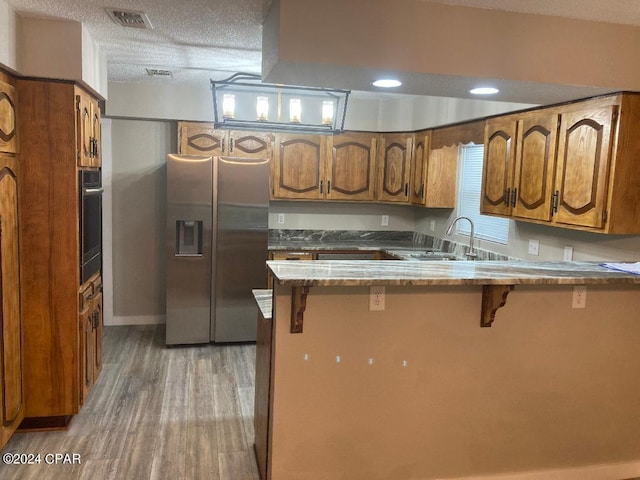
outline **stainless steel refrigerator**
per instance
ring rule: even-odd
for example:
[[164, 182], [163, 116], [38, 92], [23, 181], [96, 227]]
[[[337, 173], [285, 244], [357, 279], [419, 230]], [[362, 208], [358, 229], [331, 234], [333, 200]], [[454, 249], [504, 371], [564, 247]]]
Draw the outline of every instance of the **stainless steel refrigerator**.
[[266, 288], [267, 274], [265, 263], [267, 259], [269, 180], [269, 159], [191, 156], [171, 154], [167, 161], [167, 285], [166, 300], [167, 312], [166, 345], [255, 341], [257, 315], [251, 292], [255, 288]]

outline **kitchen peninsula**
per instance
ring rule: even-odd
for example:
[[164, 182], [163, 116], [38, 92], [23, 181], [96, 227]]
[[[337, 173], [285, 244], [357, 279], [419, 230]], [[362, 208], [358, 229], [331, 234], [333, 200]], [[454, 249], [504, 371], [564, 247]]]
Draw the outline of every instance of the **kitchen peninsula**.
[[[258, 345], [260, 355], [268, 348], [268, 373], [257, 371], [256, 378], [268, 379], [269, 412], [262, 419], [267, 445], [266, 478], [281, 480], [350, 479], [384, 479], [395, 480], [449, 478], [517, 472], [532, 472], [639, 461], [640, 457], [640, 385], [637, 381], [640, 362], [636, 347], [640, 338], [640, 277], [606, 269], [595, 263], [489, 261], [485, 262], [335, 261], [271, 261], [266, 264], [274, 279], [272, 322], [260, 322], [270, 341]], [[491, 301], [496, 315], [491, 329], [479, 326], [488, 288], [503, 292]], [[572, 285], [587, 285], [586, 308], [572, 308]], [[383, 310], [370, 311], [371, 285], [384, 286]]]

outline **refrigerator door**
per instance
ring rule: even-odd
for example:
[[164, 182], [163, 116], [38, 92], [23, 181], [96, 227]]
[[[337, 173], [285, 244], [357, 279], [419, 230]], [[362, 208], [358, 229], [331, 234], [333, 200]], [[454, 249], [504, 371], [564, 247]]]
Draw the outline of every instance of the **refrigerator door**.
[[252, 289], [267, 287], [267, 272], [265, 263], [267, 259], [269, 184], [270, 167], [268, 159], [216, 157], [214, 161], [214, 222], [216, 226], [214, 236], [214, 274], [211, 340], [215, 342], [239, 342], [256, 340], [257, 312], [251, 293]]
[[171, 154], [167, 160], [167, 275], [166, 308], [167, 314], [166, 345], [208, 343], [210, 338], [210, 311], [212, 236], [212, 157], [177, 155]]

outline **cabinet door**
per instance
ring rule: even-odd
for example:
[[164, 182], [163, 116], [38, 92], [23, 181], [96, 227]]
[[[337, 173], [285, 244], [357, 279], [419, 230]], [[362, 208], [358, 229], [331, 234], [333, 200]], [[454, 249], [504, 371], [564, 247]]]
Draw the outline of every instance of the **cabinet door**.
[[93, 166], [93, 147], [92, 124], [93, 124], [92, 101], [91, 97], [84, 92], [76, 89], [76, 96], [77, 148], [78, 157], [77, 162], [78, 166], [83, 167], [89, 167]]
[[459, 147], [456, 145], [451, 145], [428, 151], [428, 156], [425, 166], [425, 184], [424, 205], [428, 207], [441, 208], [454, 208], [456, 200], [457, 168], [458, 163]]
[[93, 285], [90, 282], [83, 287], [79, 293], [79, 328], [80, 336], [79, 349], [80, 377], [81, 381], [80, 386], [80, 404], [82, 405], [88, 396], [93, 383], [94, 333], [92, 318], [93, 306]]
[[101, 115], [99, 105], [96, 99], [92, 99], [91, 106], [91, 134], [93, 138], [93, 147], [91, 165], [95, 167], [101, 167]]
[[236, 131], [230, 131], [229, 135], [227, 155], [233, 156], [253, 158], [271, 158], [272, 152], [273, 134], [269, 133], [248, 132]]
[[[20, 290], [18, 249], [17, 184], [16, 177], [10, 169], [5, 167], [0, 172], [0, 317], [1, 380], [2, 400], [2, 427], [5, 428], [17, 420], [23, 406], [22, 373], [22, 334], [20, 310]], [[13, 431], [18, 426], [14, 424]]]
[[94, 384], [97, 380], [102, 368], [102, 344], [103, 322], [103, 301], [102, 292], [96, 293], [93, 301], [94, 305], [92, 316], [94, 332], [93, 335], [94, 346], [93, 351], [94, 355], [93, 360], [93, 382]]
[[410, 192], [410, 203], [418, 205], [425, 205], [425, 193], [427, 169], [427, 158], [430, 146], [430, 132], [416, 132], [413, 158], [412, 177]]
[[357, 200], [368, 201], [373, 200], [374, 196], [376, 143], [377, 135], [365, 133], [346, 133], [341, 135], [326, 137], [327, 145], [326, 172], [326, 198], [333, 200]]
[[551, 205], [555, 167], [558, 120], [559, 114], [547, 112], [534, 112], [525, 115], [518, 122], [516, 162], [515, 173], [511, 196], [512, 216], [542, 220], [551, 220]]
[[16, 116], [16, 92], [14, 87], [4, 82], [0, 81], [0, 152], [13, 153], [17, 153]]
[[511, 204], [510, 199], [515, 153], [514, 143], [516, 136], [516, 129], [517, 123], [512, 118], [504, 119], [497, 119], [487, 120], [485, 130], [485, 142], [480, 213], [489, 214], [509, 215], [511, 211]]
[[324, 149], [321, 135], [277, 134], [276, 139], [276, 148], [274, 153], [273, 170], [273, 186], [272, 190], [273, 198], [280, 199], [323, 199], [326, 186], [323, 181], [324, 175], [322, 158], [324, 157]]
[[608, 177], [615, 118], [617, 114], [617, 106], [608, 105], [603, 107], [573, 111], [562, 115], [558, 153], [558, 162], [555, 182], [557, 195], [554, 222], [588, 227], [603, 228], [605, 219]]
[[213, 156], [220, 155], [226, 155], [227, 132], [223, 130], [216, 130], [211, 123], [179, 122], [178, 127], [178, 153], [190, 155], [209, 155]]
[[380, 136], [378, 152], [378, 170], [377, 199], [382, 201], [399, 202], [408, 202], [409, 196], [409, 183], [411, 171], [411, 166], [413, 150], [413, 134], [385, 134]]

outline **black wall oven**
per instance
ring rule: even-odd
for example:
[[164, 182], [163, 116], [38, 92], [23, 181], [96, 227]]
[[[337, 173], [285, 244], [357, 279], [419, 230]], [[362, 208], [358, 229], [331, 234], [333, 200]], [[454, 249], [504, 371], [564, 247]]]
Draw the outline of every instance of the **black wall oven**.
[[101, 270], [102, 264], [102, 195], [101, 174], [100, 170], [79, 170], [79, 204], [80, 210], [79, 214], [80, 224], [80, 270], [81, 284], [85, 283], [90, 277]]

